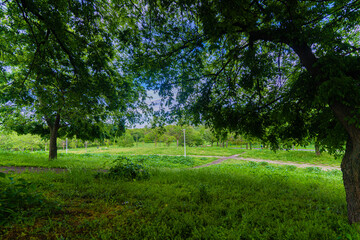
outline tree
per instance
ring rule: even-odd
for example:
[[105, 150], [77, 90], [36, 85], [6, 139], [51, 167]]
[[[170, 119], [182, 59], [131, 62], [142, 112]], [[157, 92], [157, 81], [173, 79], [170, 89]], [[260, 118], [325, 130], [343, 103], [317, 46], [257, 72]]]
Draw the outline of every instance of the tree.
[[[100, 136], [105, 121], [109, 121], [119, 124], [123, 124], [124, 112], [133, 105], [135, 101], [141, 97], [141, 86], [134, 84], [133, 79], [125, 74], [121, 66], [125, 52], [119, 53], [115, 50], [124, 47], [126, 29], [123, 14], [128, 14], [122, 10], [120, 5], [112, 2], [100, 0], [77, 1], [73, 0], [43, 1], [16, 0], [0, 2], [1, 29], [0, 34], [0, 68], [1, 72], [0, 77], [2, 96], [2, 108], [6, 108], [10, 119], [5, 124], [20, 133], [32, 133], [44, 136], [48, 135], [50, 139], [49, 159], [57, 158], [56, 140], [58, 136], [76, 136], [81, 139], [93, 139]], [[114, 33], [118, 38], [114, 39]]]
[[[184, 129], [185, 127], [185, 137], [186, 145], [191, 146], [189, 147], [195, 146], [199, 146], [203, 144], [204, 142], [204, 140], [199, 132], [194, 129], [194, 127], [190, 126], [183, 126]], [[180, 138], [180, 145], [182, 145], [183, 147], [184, 141], [184, 137]]]
[[161, 142], [162, 141], [169, 147], [171, 143], [175, 141], [177, 139], [173, 136], [168, 134], [170, 133], [166, 132], [165, 133], [165, 134], [160, 137]]
[[139, 140], [144, 138], [144, 129], [130, 129], [128, 130], [131, 135], [132, 135], [134, 140], [136, 142], [136, 146], [138, 144]]
[[214, 133], [211, 129], [207, 128], [204, 131], [203, 136], [204, 140], [209, 143], [211, 144], [212, 147], [213, 145], [213, 143], [216, 142], [216, 137]]
[[[174, 98], [179, 102], [170, 108], [177, 114], [188, 117], [194, 122], [205, 122], [217, 129], [226, 129], [232, 132], [252, 135], [276, 149], [285, 138], [302, 145], [304, 139], [315, 137], [331, 154], [344, 154], [341, 165], [348, 207], [348, 218], [350, 223], [360, 222], [360, 125], [360, 77], [359, 36], [360, 2], [352, 0], [307, 1], [301, 0], [277, 1], [273, 0], [263, 1], [250, 0], [230, 1], [184, 1], [153, 0], [146, 6], [139, 4], [145, 14], [140, 24], [143, 31], [143, 45], [146, 50], [136, 62], [144, 67], [144, 76], [150, 81], [149, 85], [158, 90], [170, 105]], [[144, 66], [144, 62], [152, 63]]]
[[172, 136], [176, 139], [177, 145], [178, 148], [179, 146], [179, 141], [183, 136], [183, 128], [182, 126], [174, 125], [168, 125], [166, 126], [165, 127], [165, 128], [167, 132], [168, 135]]
[[117, 139], [117, 144], [122, 147], [133, 147], [134, 145], [134, 140], [132, 135], [128, 132], [126, 132], [126, 133], [122, 135], [122, 136]]

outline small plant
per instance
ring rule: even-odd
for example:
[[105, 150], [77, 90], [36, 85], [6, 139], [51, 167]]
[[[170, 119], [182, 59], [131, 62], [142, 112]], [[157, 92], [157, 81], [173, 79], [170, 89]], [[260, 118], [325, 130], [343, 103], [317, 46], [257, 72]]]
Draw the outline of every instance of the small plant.
[[115, 166], [111, 167], [109, 171], [108, 176], [115, 178], [123, 178], [130, 181], [135, 180], [145, 180], [150, 178], [150, 173], [148, 169], [143, 164], [139, 163], [135, 163], [129, 160], [127, 157], [122, 156], [120, 157], [119, 157], [115, 160], [116, 164]]
[[0, 177], [3, 181], [0, 181], [0, 225], [4, 225], [18, 219], [18, 220], [29, 215], [40, 215], [48, 213], [56, 208], [59, 210], [59, 207], [54, 204], [50, 203], [44, 198], [42, 194], [36, 192], [36, 186], [30, 182], [20, 178], [20, 179], [15, 180], [11, 177], [7, 177], [6, 174], [0, 172]]

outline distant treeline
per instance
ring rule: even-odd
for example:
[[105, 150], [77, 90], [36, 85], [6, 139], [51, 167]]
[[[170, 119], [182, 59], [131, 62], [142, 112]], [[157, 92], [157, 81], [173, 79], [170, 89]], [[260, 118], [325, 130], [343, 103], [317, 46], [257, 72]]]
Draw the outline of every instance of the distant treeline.
[[[191, 126], [186, 126], [169, 125], [161, 127], [149, 128], [149, 127], [133, 129], [128, 129], [122, 134], [110, 136], [109, 134], [104, 134], [105, 137], [101, 137], [92, 141], [86, 141], [75, 138], [59, 138], [57, 142], [58, 149], [65, 149], [67, 141], [67, 148], [76, 148], [109, 146], [130, 147], [136, 146], [140, 144], [153, 143], [155, 147], [159, 145], [166, 146], [183, 146], [184, 142], [184, 128], [185, 130], [185, 140], [187, 146], [218, 146], [227, 147], [231, 145], [240, 145], [245, 148], [250, 148], [255, 144], [259, 144], [259, 142], [254, 139], [246, 138], [245, 137], [224, 131], [220, 132], [216, 132], [203, 126], [199, 126], [195, 127]], [[4, 132], [0, 134], [0, 148], [6, 150], [18, 150], [22, 151], [27, 150], [47, 150], [48, 148], [49, 141], [38, 136], [29, 134], [23, 135], [19, 135], [15, 133]]]

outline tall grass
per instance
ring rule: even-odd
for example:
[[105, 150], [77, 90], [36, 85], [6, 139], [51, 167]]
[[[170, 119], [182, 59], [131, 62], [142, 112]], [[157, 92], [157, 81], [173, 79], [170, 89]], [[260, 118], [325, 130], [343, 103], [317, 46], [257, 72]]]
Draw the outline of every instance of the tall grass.
[[[76, 168], [99, 169], [107, 169], [111, 167], [113, 163], [119, 156], [119, 155], [104, 153], [87, 153], [83, 154], [63, 153], [58, 154], [58, 159], [48, 160], [47, 154], [43, 152], [18, 152], [0, 151], [0, 170], [2, 166], [19, 166], [34, 167], [57, 168]], [[144, 162], [149, 167], [186, 168], [205, 164], [217, 159], [215, 158], [192, 157], [174, 156], [166, 156], [144, 155], [126, 155], [131, 160]]]
[[22, 177], [34, 183], [49, 199], [62, 203], [62, 212], [56, 216], [38, 218], [31, 224], [24, 223], [2, 228], [1, 233], [4, 239], [12, 239], [15, 235], [28, 239], [34, 238], [45, 239], [360, 239], [356, 231], [347, 223], [345, 196], [340, 171], [325, 172], [315, 168], [299, 169], [292, 166], [279, 167], [261, 163], [248, 162], [248, 163], [214, 165], [208, 168], [196, 169], [180, 169], [158, 168], [152, 169], [150, 180], [138, 181], [114, 180], [107, 178], [95, 178], [94, 173], [85, 169], [74, 169], [70, 172], [57, 174], [51, 172], [42, 174], [24, 173]]

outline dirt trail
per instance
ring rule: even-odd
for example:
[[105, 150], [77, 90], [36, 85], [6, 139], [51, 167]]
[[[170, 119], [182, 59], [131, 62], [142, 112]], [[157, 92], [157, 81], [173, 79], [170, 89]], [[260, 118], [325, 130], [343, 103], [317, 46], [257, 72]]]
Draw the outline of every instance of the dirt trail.
[[57, 173], [68, 171], [68, 169], [62, 168], [53, 168], [35, 167], [31, 167], [13, 166], [0, 166], [0, 172], [7, 173], [12, 172], [21, 173], [26, 171], [33, 172], [38, 172], [53, 171]]
[[237, 160], [244, 161], [263, 162], [267, 162], [271, 164], [286, 165], [292, 165], [301, 168], [313, 167], [317, 167], [323, 170], [327, 170], [325, 171], [332, 170], [341, 170], [340, 167], [335, 167], [324, 165], [319, 165], [302, 163], [288, 162], [276, 160], [267, 160], [248, 158], [244, 158], [240, 157], [238, 158], [234, 158]]
[[326, 171], [333, 170], [340, 170], [340, 167], [335, 167], [324, 165], [319, 165], [302, 163], [288, 162], [276, 160], [270, 160], [258, 159], [248, 158], [238, 157], [239, 155], [240, 154], [236, 155], [232, 155], [234, 156], [220, 158], [215, 161], [209, 163], [204, 165], [193, 167], [194, 168], [198, 168], [207, 167], [213, 165], [218, 164], [226, 160], [231, 159], [242, 161], [264, 162], [267, 162], [271, 164], [286, 165], [292, 165], [301, 168], [313, 167], [317, 167], [321, 169]]
[[233, 159], [239, 156], [239, 155], [240, 154], [234, 155], [227, 157], [220, 158], [214, 161], [204, 165], [192, 167], [195, 168], [199, 168], [206, 167], [211, 165], [218, 164], [224, 161], [229, 159]]

